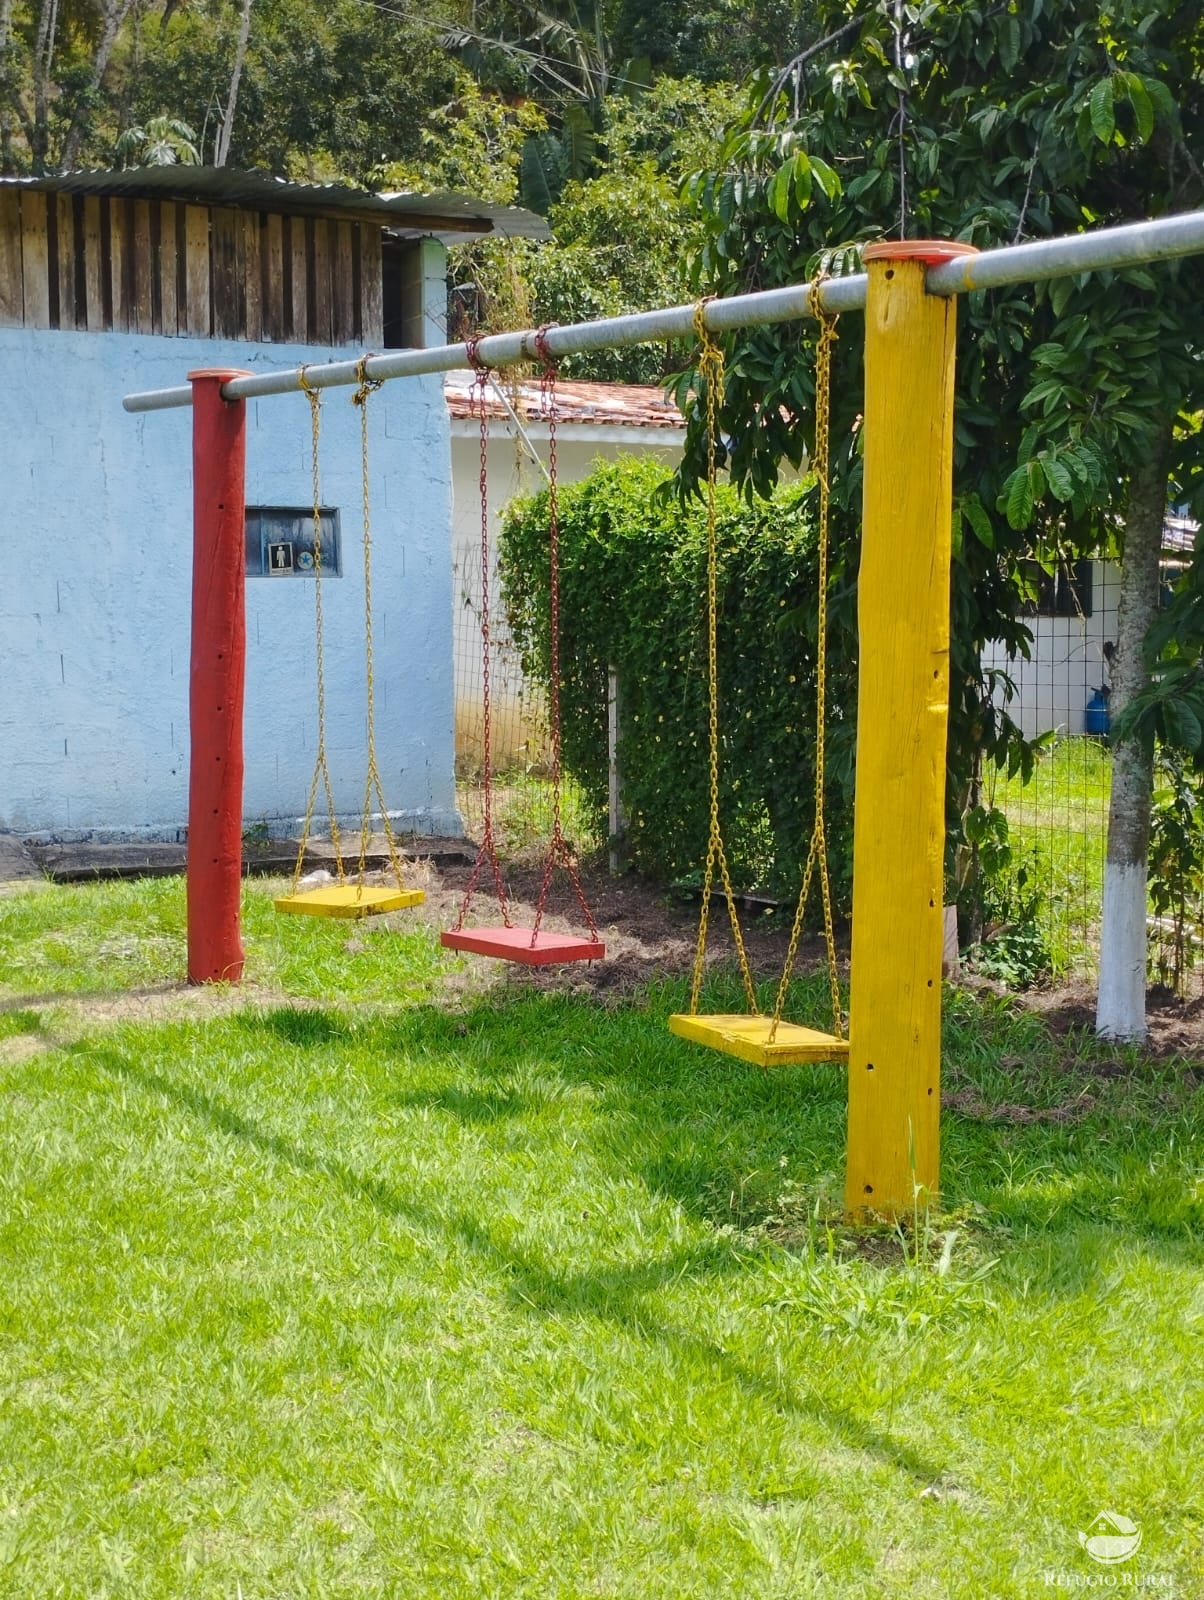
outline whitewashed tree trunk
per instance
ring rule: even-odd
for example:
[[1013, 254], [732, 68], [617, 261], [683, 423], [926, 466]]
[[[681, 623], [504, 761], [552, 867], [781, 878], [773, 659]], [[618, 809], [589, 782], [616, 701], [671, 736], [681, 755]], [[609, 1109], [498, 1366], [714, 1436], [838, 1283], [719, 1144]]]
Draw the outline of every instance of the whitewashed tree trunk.
[[[1128, 737], [1114, 747], [1104, 884], [1100, 966], [1096, 1021], [1097, 1033], [1106, 1038], [1136, 1041], [1146, 1038], [1147, 912], [1147, 873], [1153, 777], [1153, 752], [1149, 740]], [[1172, 433], [1169, 422], [1156, 438], [1131, 480], [1126, 520], [1110, 710], [1114, 720], [1149, 681], [1142, 646], [1159, 606], [1161, 549]]]

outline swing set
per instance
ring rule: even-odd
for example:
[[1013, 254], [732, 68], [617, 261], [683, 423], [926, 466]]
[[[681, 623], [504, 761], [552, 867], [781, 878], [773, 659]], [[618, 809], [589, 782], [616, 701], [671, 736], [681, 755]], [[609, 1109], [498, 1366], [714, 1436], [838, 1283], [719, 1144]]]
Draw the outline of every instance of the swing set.
[[[699, 365], [706, 414], [706, 600], [708, 719], [709, 830], [702, 889], [700, 921], [692, 973], [689, 1012], [670, 1016], [669, 1029], [681, 1036], [764, 1067], [847, 1059], [849, 1045], [844, 1035], [828, 869], [824, 799], [826, 732], [826, 664], [829, 532], [829, 432], [831, 355], [837, 321], [818, 302], [819, 278], [812, 286], [812, 298], [821, 333], [817, 345], [815, 445], [812, 462], [819, 486], [817, 667], [814, 820], [789, 942], [771, 1016], [760, 1014], [721, 830], [719, 798], [720, 751], [717, 640], [718, 599], [716, 509], [716, 449], [724, 376], [723, 353], [705, 324], [705, 302], [695, 312], [694, 327], [701, 349]], [[815, 876], [820, 882], [833, 1031], [824, 1033], [783, 1019], [810, 887]], [[742, 1014], [699, 1014], [715, 868], [719, 873], [748, 1010]]]
[[[190, 693], [188, 975], [191, 982], [239, 981], [243, 964], [240, 920], [243, 687], [245, 672], [244, 508], [246, 399], [451, 370], [469, 361], [478, 371], [537, 359], [546, 375], [554, 357], [581, 351], [699, 335], [712, 453], [720, 371], [713, 336], [735, 328], [815, 316], [821, 320], [821, 349], [831, 345], [830, 319], [845, 311], [864, 310], [863, 509], [858, 594], [860, 648], [849, 1032], [845, 1039], [832, 961], [833, 1029], [822, 1035], [786, 1022], [783, 1008], [808, 889], [818, 875], [830, 935], [823, 820], [823, 720], [820, 716], [815, 823], [788, 957], [772, 1015], [760, 1016], [746, 957], [740, 958], [749, 1014], [707, 1017], [699, 1009], [711, 884], [717, 868], [730, 914], [735, 909], [717, 815], [718, 736], [714, 636], [714, 460], [708, 472], [708, 606], [710, 830], [703, 906], [689, 1011], [671, 1019], [675, 1032], [762, 1064], [844, 1058], [849, 1072], [845, 1204], [852, 1215], [909, 1213], [919, 1195], [939, 1192], [940, 1050], [945, 758], [949, 689], [949, 606], [956, 295], [962, 293], [1168, 259], [1204, 251], [1204, 213], [1199, 212], [983, 252], [953, 242], [883, 241], [863, 251], [863, 274], [579, 325], [488, 336], [475, 344], [397, 352], [261, 375], [225, 368], [191, 372], [186, 386], [126, 396], [127, 411], [193, 408], [194, 553]], [[534, 928], [516, 928], [508, 916], [491, 839], [476, 863], [497, 873], [502, 929], [454, 928], [444, 942], [493, 934], [489, 953], [526, 960], [541, 956], [543, 889]], [[815, 459], [826, 526], [826, 425], [818, 428]], [[544, 878], [568, 858], [558, 823]], [[822, 714], [824, 683], [822, 652], [817, 676]]]
[[[320, 454], [321, 395], [302, 368], [298, 378], [310, 405], [317, 704], [317, 755], [289, 894], [273, 901], [277, 912], [341, 918], [361, 918], [423, 903], [425, 892], [405, 886], [400, 852], [392, 828], [376, 757], [375, 738], [375, 682], [371, 574], [371, 544], [368, 400], [383, 382], [366, 377], [366, 356], [359, 363], [359, 384], [351, 397], [360, 415], [362, 493], [362, 538], [364, 581], [367, 766], [359, 834], [359, 855], [354, 881], [349, 881], [342, 854], [339, 827], [326, 749], [325, 718], [324, 625], [322, 601]], [[324, 788], [337, 884], [301, 890], [301, 886], [320, 781]], [[374, 797], [379, 801], [379, 812], [394, 879], [393, 887], [367, 885], [366, 870]]]
[[[559, 520], [556, 441], [555, 363], [547, 344], [548, 329], [539, 329], [534, 336], [536, 353], [541, 365], [541, 409], [549, 428], [549, 490], [550, 661], [549, 726], [551, 755], [552, 827], [532, 927], [517, 926], [512, 920], [493, 832], [492, 718], [491, 697], [492, 640], [490, 594], [491, 553], [489, 536], [487, 391], [490, 371], [479, 355], [480, 339], [470, 339], [464, 349], [473, 372], [472, 403], [479, 420], [480, 473], [483, 790], [483, 826], [481, 843], [453, 929], [441, 933], [442, 946], [532, 966], [601, 959], [606, 953], [562, 829], [561, 784]], [[556, 865], [564, 867], [589, 930], [587, 936], [556, 933], [542, 927]], [[489, 866], [502, 919], [501, 927], [465, 927], [473, 897], [485, 866]]]

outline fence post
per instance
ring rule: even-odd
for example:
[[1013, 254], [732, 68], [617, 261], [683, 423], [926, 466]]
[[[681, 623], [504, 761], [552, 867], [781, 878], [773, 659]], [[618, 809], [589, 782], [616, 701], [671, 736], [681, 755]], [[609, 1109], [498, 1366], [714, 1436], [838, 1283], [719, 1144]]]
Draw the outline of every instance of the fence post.
[[193, 393], [193, 495], [194, 509], [190, 694], [190, 756], [187, 873], [188, 982], [240, 982], [244, 961], [240, 922], [242, 848], [243, 726], [246, 638], [245, 615], [245, 481], [246, 401], [222, 399], [221, 385], [242, 372], [223, 368], [189, 372]]
[[610, 875], [617, 876], [620, 869], [620, 855], [618, 844], [625, 826], [621, 795], [621, 776], [618, 758], [618, 745], [620, 722], [619, 680], [616, 667], [608, 666], [607, 724], [608, 728], [608, 828], [609, 840], [608, 863]]
[[845, 1198], [848, 1213], [900, 1214], [939, 1191], [940, 1048], [946, 740], [948, 708], [954, 354], [957, 301], [925, 293], [926, 266], [960, 253], [957, 245], [907, 241], [879, 243], [866, 250], [863, 536], [858, 588], [859, 667], [847, 1156]]

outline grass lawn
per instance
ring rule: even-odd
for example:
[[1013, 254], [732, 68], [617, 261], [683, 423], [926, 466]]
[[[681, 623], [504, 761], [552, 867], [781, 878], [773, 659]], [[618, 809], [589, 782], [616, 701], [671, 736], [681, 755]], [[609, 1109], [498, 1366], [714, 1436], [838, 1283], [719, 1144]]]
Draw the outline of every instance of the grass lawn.
[[[0, 908], [0, 1591], [22, 1597], [584, 1597], [1021, 1597], [1121, 1575], [1182, 1597], [1204, 1596], [1204, 1093], [1198, 1072], [1048, 1035], [1035, 1017], [952, 993], [946, 1006], [945, 1214], [856, 1241], [836, 1223], [845, 1121], [843, 1072], [830, 1066], [762, 1074], [669, 1036], [663, 1022], [684, 996], [675, 982], [617, 1002], [514, 984], [476, 988], [413, 913], [364, 927], [271, 917], [266, 886], [247, 889], [248, 989], [240, 994], [173, 990], [183, 960], [183, 885], [174, 881], [12, 893]], [[1121, 1568], [1096, 1565], [1077, 1537], [1106, 1508], [1141, 1524], [1141, 1551]]]

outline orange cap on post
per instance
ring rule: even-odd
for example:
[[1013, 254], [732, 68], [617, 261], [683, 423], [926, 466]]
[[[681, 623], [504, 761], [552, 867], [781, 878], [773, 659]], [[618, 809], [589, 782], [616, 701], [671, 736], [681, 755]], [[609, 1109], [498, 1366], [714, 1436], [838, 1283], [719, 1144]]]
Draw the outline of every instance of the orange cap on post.
[[918, 260], [927, 265], [939, 265], [956, 257], [977, 254], [978, 248], [965, 242], [936, 240], [881, 240], [868, 245], [862, 253], [863, 262], [878, 260]]

